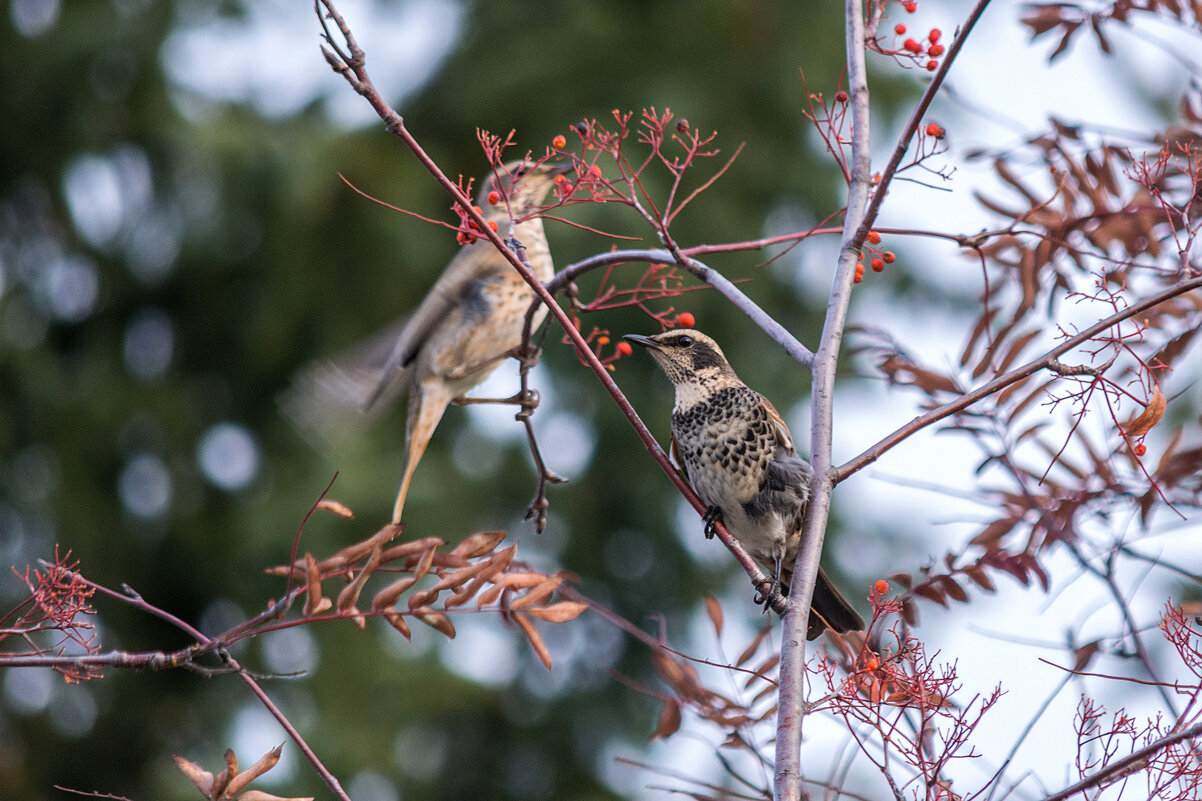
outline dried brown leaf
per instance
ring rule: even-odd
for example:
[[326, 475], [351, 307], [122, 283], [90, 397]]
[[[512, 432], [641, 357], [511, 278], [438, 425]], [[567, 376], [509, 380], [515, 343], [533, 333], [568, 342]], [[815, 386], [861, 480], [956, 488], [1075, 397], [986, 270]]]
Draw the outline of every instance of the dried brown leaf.
[[513, 602], [511, 609], [515, 610], [524, 608], [541, 601], [550, 596], [563, 580], [565, 576], [559, 575], [549, 577], [537, 586], [531, 589], [522, 596]]
[[417, 579], [409, 575], [398, 579], [383, 588], [373, 596], [371, 607], [373, 611], [378, 611], [384, 608], [393, 606], [399, 599], [402, 594], [416, 583]]
[[488, 559], [454, 571], [443, 574], [440, 581], [433, 589], [440, 590], [458, 586], [481, 574], [494, 575], [504, 570], [512, 560], [515, 554], [517, 545], [512, 545], [498, 552]]
[[412, 637], [411, 630], [400, 611], [390, 607], [383, 610], [382, 614], [389, 623], [409, 641]]
[[324, 597], [317, 562], [311, 553], [306, 553], [304, 559], [307, 591], [303, 613], [307, 617], [319, 614], [332, 607], [332, 603], [329, 599]]
[[211, 798], [214, 780], [214, 775], [197, 764], [179, 755], [173, 755], [173, 759], [178, 767], [206, 798]]
[[668, 699], [662, 704], [656, 727], [650, 736], [651, 740], [669, 737], [679, 729], [682, 721], [681, 707], [677, 699]]
[[764, 640], [773, 629], [766, 626], [759, 631], [752, 641], [737, 658], [735, 663], [738, 667], [744, 665], [756, 652]]
[[356, 606], [363, 588], [368, 580], [379, 566], [381, 558], [381, 549], [378, 544], [373, 550], [366, 564], [353, 579], [339, 594], [337, 599], [336, 608], [339, 613], [344, 613]]
[[450, 639], [454, 639], [456, 632], [453, 624], [448, 616], [444, 613], [429, 609], [420, 609], [415, 614], [418, 620], [442, 633]]
[[996, 548], [998, 544], [1015, 526], [1019, 522], [1019, 518], [1007, 517], [992, 522], [979, 534], [971, 540], [971, 544], [990, 549]]
[[532, 621], [523, 614], [515, 614], [514, 618], [526, 636], [532, 648], [546, 669], [550, 670], [552, 666], [551, 656], [542, 639], [538, 633]]
[[1155, 384], [1152, 397], [1142, 412], [1126, 424], [1124, 428], [1124, 433], [1128, 438], [1135, 439], [1143, 436], [1160, 421], [1164, 414], [1166, 406], [1166, 400], [1158, 384]]
[[452, 550], [451, 554], [466, 559], [476, 558], [491, 552], [507, 536], [505, 531], [490, 531], [474, 533], [468, 537]]
[[534, 586], [548, 579], [545, 574], [533, 572], [519, 572], [506, 574], [495, 580], [494, 585], [477, 598], [477, 608], [496, 602], [502, 592], [508, 589], [522, 589]]
[[325, 498], [316, 503], [316, 509], [328, 511], [340, 517], [347, 519], [354, 519], [354, 512], [347, 506], [335, 500]]
[[428, 551], [432, 551], [445, 544], [445, 540], [437, 537], [426, 537], [416, 540], [410, 541], [385, 549], [382, 554], [381, 561], [387, 563], [402, 558], [406, 558], [418, 554], [424, 554]]
[[266, 753], [250, 767], [233, 777], [224, 791], [224, 796], [233, 797], [255, 779], [272, 769], [279, 761], [283, 747], [282, 743]]
[[1101, 642], [1100, 640], [1096, 640], [1079, 647], [1074, 650], [1075, 663], [1073, 669], [1075, 671], [1080, 671], [1085, 669], [1099, 651]]
[[724, 619], [723, 611], [719, 602], [713, 596], [706, 594], [704, 598], [706, 609], [716, 634], [720, 636], [722, 632]]
[[526, 610], [529, 615], [548, 622], [561, 623], [573, 620], [588, 608], [587, 604], [573, 601], [563, 601], [544, 607], [533, 607]]

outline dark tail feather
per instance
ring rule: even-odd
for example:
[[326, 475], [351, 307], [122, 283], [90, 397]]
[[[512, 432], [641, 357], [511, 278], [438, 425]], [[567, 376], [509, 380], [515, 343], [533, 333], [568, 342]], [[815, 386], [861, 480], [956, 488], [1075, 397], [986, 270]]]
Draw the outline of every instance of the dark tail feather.
[[865, 624], [863, 619], [827, 577], [820, 568], [817, 577], [807, 631], [807, 640], [814, 640], [828, 628], [837, 633], [864, 630]]

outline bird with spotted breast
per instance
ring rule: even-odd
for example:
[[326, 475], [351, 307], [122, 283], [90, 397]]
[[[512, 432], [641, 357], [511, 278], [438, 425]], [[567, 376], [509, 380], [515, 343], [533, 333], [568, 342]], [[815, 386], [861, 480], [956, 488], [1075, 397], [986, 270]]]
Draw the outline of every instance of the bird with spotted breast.
[[[801, 542], [802, 523], [809, 495], [810, 465], [797, 454], [789, 430], [771, 403], [740, 380], [713, 339], [693, 329], [675, 329], [654, 336], [628, 335], [624, 338], [647, 349], [675, 387], [675, 403], [671, 420], [672, 458], [706, 506], [706, 536], [712, 536], [713, 522], [719, 519], [754, 559], [773, 572], [774, 585], [787, 595]], [[839, 633], [864, 630], [864, 620], [819, 569], [806, 636], [812, 641], [828, 628]]]
[[[481, 401], [464, 397], [521, 346], [526, 313], [535, 297], [534, 291], [489, 240], [460, 237], [468, 239], [409, 317], [345, 362], [323, 361], [299, 373], [281, 402], [285, 414], [300, 428], [326, 438], [323, 429], [335, 429], [342, 409], [354, 405], [363, 411], [385, 399], [408, 393], [406, 433], [400, 484], [391, 521], [399, 524], [413, 474], [448, 406]], [[554, 276], [554, 268], [539, 210], [553, 186], [555, 178], [573, 169], [571, 163], [559, 165], [520, 160], [506, 164], [484, 181], [477, 202], [486, 220], [504, 235], [513, 221], [512, 237], [524, 248], [528, 263], [541, 282]], [[542, 305], [533, 315], [533, 327], [540, 325], [548, 310]]]

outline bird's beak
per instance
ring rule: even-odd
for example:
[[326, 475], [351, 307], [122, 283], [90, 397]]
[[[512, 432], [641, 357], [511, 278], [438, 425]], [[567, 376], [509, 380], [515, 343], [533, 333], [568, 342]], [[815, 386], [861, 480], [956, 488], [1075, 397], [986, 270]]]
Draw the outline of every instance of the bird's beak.
[[650, 350], [662, 350], [661, 345], [652, 338], [648, 336], [633, 334], [626, 334], [623, 338]]
[[575, 164], [571, 161], [560, 164], [550, 164], [546, 165], [548, 175], [554, 176], [567, 174], [573, 171]]

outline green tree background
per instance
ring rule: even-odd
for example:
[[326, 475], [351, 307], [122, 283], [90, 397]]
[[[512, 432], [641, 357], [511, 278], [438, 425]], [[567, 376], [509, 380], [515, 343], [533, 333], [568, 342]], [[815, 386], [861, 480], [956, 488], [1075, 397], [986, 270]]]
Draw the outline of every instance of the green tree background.
[[[213, 632], [257, 609], [283, 587], [262, 568], [284, 561], [303, 515], [338, 469], [331, 494], [357, 511], [355, 522], [320, 515], [307, 528], [302, 547], [321, 555], [364, 536], [387, 519], [399, 470], [404, 419], [397, 408], [331, 453], [315, 450], [282, 420], [274, 401], [295, 369], [354, 344], [413, 306], [456, 248], [453, 235], [355, 196], [338, 176], [395, 205], [447, 220], [447, 199], [415, 160], [374, 121], [339, 113], [358, 100], [335, 74], [292, 81], [273, 65], [320, 62], [317, 21], [308, 4], [133, 0], [10, 1], [1, 25], [0, 170], [0, 550], [18, 568], [69, 547], [89, 578], [114, 587], [126, 582], [155, 604]], [[444, 5], [462, 16], [452, 48], [425, 82], [400, 99], [390, 87], [414, 76], [376, 70], [376, 80], [444, 169], [475, 176], [485, 168], [474, 130], [517, 131], [518, 146], [539, 151], [575, 121], [655, 105], [717, 132], [724, 154], [748, 144], [732, 170], [678, 221], [678, 241], [697, 243], [756, 237], [819, 218], [841, 203], [841, 181], [802, 118], [807, 88], [833, 96], [841, 74], [843, 39], [838, 6], [776, 2], [496, 2]], [[267, 672], [309, 671], [267, 687], [356, 798], [381, 798], [437, 798], [610, 798], [616, 791], [604, 779], [617, 743], [642, 749], [658, 706], [609, 678], [610, 668], [651, 683], [648, 653], [590, 617], [546, 631], [557, 662], [548, 674], [513, 632], [490, 619], [450, 644], [423, 630], [411, 646], [376, 621], [364, 632], [330, 624], [272, 636], [237, 655]], [[676, 521], [677, 499], [614, 408], [554, 334], [535, 381], [547, 399], [536, 418], [567, 444], [571, 483], [550, 490], [552, 521], [541, 537], [521, 517], [535, 480], [516, 422], [508, 439], [489, 436], [469, 411], [451, 409], [421, 467], [407, 509], [408, 535], [459, 539], [478, 529], [504, 527], [537, 566], [574, 571], [583, 590], [643, 626], [662, 612], [671, 633], [685, 635], [704, 591], [750, 601], [745, 581], [717, 544], [682, 546], [680, 530], [700, 541], [700, 524]], [[254, 740], [263, 717], [239, 681], [180, 672], [109, 675], [81, 686], [67, 686], [47, 671], [13, 670], [0, 677], [0, 798], [62, 798], [52, 784], [142, 798], [192, 798], [195, 792], [169, 762], [172, 752], [215, 766], [224, 748]], [[721, 343], [746, 380], [786, 408], [808, 390], [769, 340], [708, 292], [677, 299]], [[746, 291], [803, 337], [817, 330], [822, 298], [805, 297], [790, 276], [795, 257], [762, 268], [760, 254], [743, 254], [710, 261], [732, 278], [755, 277]], [[197, 92], [168, 71], [197, 30], [220, 25], [229, 31], [282, 31], [275, 39], [249, 37], [234, 69], [221, 49], [182, 62], [236, 84], [258, 78], [260, 95]], [[97, 621], [105, 648], [170, 649], [183, 641], [170, 626], [104, 601]], [[620, 361], [616, 376], [657, 431], [665, 434], [671, 393], [648, 359]], [[405, 4], [367, 1], [344, 9], [375, 64], [387, 42], [371, 37], [373, 19], [402, 13]], [[559, 266], [610, 247], [595, 235], [553, 224], [548, 232]], [[629, 235], [647, 234], [631, 214], [581, 206], [566, 216]], [[588, 319], [616, 334], [651, 331], [651, 320], [629, 309]], [[278, 792], [323, 794], [314, 773], [298, 763]], [[881, 75], [873, 102], [880, 114], [913, 83]], [[0, 580], [4, 603], [19, 600], [21, 585]], [[296, 92], [309, 99], [283, 111], [273, 102]], [[472, 662], [476, 680], [446, 666]]]

